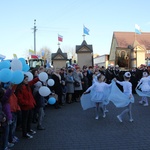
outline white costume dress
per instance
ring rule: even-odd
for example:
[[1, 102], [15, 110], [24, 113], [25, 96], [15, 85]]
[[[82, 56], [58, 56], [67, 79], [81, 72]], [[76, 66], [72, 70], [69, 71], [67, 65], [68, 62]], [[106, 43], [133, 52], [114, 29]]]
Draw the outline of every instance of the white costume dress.
[[85, 110], [89, 108], [95, 107], [95, 103], [97, 102], [101, 102], [102, 104], [107, 105], [109, 103], [108, 98], [110, 91], [111, 84], [108, 84], [104, 82], [94, 82], [96, 83], [92, 83], [94, 84], [85, 91], [87, 92], [91, 91], [90, 92], [89, 94], [83, 94], [81, 98], [81, 105], [83, 109], [84, 110]]
[[146, 77], [142, 77], [139, 82], [137, 86], [138, 88], [137, 87], [136, 91], [139, 96], [146, 96], [150, 97], [150, 76]]
[[102, 102], [106, 99], [106, 95], [105, 92], [107, 89], [108, 88], [112, 85], [111, 84], [107, 84], [104, 82], [99, 83], [101, 82], [95, 82], [92, 86], [87, 89], [86, 92], [92, 91], [90, 92], [91, 94], [90, 93], [91, 97], [91, 101], [96, 102]]
[[[108, 99], [113, 102], [114, 105], [119, 108], [120, 107], [125, 107], [129, 105], [129, 103], [134, 103], [134, 98], [132, 94], [132, 84], [130, 82], [126, 81], [121, 81], [123, 82], [117, 81], [117, 83], [123, 86], [123, 92], [117, 87], [115, 82], [113, 80], [112, 84], [111, 91], [109, 95]], [[132, 98], [129, 98], [130, 94], [132, 95]]]

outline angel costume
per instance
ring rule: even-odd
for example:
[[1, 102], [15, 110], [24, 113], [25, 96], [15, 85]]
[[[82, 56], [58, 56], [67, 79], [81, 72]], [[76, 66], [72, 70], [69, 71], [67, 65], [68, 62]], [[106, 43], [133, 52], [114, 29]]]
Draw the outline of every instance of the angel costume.
[[123, 88], [124, 92], [123, 92], [119, 89], [114, 81], [112, 81], [112, 84], [111, 91], [108, 98], [109, 101], [113, 102], [114, 105], [118, 108], [125, 107], [129, 105], [129, 103], [134, 103], [134, 99], [133, 95], [132, 98], [129, 98], [129, 95], [132, 94], [132, 86], [130, 82], [126, 81], [121, 81], [123, 82], [118, 81], [116, 82], [123, 86]]
[[82, 95], [81, 102], [81, 104], [84, 110], [89, 108], [93, 107], [93, 105], [89, 106], [85, 106], [87, 105], [86, 102], [87, 104], [87, 98], [85, 102], [83, 97], [86, 96], [84, 97], [89, 97], [88, 100], [91, 100], [92, 102], [91, 104], [96, 102], [100, 102], [106, 104], [108, 104], [108, 99], [107, 101], [108, 95], [108, 94], [110, 91], [111, 84], [108, 84], [104, 82], [95, 82], [93, 85], [86, 90], [86, 93], [90, 92], [91, 93]]
[[[104, 82], [97, 82], [99, 81], [95, 82], [94, 81], [93, 85], [89, 87], [85, 92], [89, 94], [83, 94], [80, 101], [81, 103], [81, 105], [84, 111], [85, 110], [91, 108], [96, 107], [96, 118], [94, 119], [98, 119], [99, 115], [98, 114], [99, 109], [97, 105], [98, 104], [100, 103], [101, 105], [101, 109], [103, 113], [103, 117], [105, 117], [106, 116], [105, 111], [105, 106], [109, 103], [108, 98], [107, 100], [110, 90], [111, 84], [108, 84]], [[89, 92], [91, 93], [88, 93]]]
[[[115, 85], [114, 81], [113, 81], [110, 95], [109, 95], [108, 99], [113, 102], [116, 107], [126, 107], [127, 105], [127, 108], [121, 112], [122, 113], [118, 115], [117, 117], [121, 123], [122, 121], [122, 117], [123, 117], [125, 113], [129, 113], [129, 117], [130, 117], [129, 121], [132, 122], [133, 122], [131, 110], [132, 103], [134, 103], [134, 98], [132, 94], [132, 85], [129, 81], [125, 81], [119, 82], [121, 81], [115, 81], [122, 86], [123, 86], [123, 92], [121, 92], [119, 88]], [[132, 96], [131, 98], [129, 97]]]
[[145, 77], [147, 76], [143, 77], [142, 77], [139, 82], [136, 89], [136, 93], [143, 98], [138, 102], [141, 104], [145, 103], [144, 106], [148, 106], [148, 101], [147, 97], [150, 97], [150, 76]]

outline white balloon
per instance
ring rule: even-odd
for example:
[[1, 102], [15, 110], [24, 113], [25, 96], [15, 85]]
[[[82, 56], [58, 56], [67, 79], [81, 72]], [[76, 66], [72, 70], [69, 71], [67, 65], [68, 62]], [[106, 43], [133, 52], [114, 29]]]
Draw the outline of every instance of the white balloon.
[[55, 82], [54, 81], [53, 79], [49, 79], [47, 83], [49, 86], [53, 86]]
[[41, 86], [39, 89], [39, 94], [44, 97], [48, 96], [51, 92], [49, 88], [45, 86]]
[[34, 80], [33, 79], [33, 74], [30, 72], [24, 72], [24, 74], [28, 76], [28, 81]]
[[21, 61], [17, 59], [13, 59], [11, 63], [11, 69], [14, 71], [18, 70], [22, 71], [22, 62]]
[[45, 82], [48, 78], [48, 74], [45, 72], [41, 72], [38, 77], [39, 77], [39, 80], [43, 82]]
[[34, 84], [36, 87], [41, 87], [42, 85], [43, 84], [39, 81]]

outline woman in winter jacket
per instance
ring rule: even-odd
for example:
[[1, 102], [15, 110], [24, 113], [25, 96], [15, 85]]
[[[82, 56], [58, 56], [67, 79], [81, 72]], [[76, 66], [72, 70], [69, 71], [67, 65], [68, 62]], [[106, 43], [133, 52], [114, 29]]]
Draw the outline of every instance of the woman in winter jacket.
[[12, 93], [9, 99], [10, 106], [12, 117], [12, 122], [10, 126], [9, 137], [9, 141], [10, 143], [17, 142], [18, 140], [18, 139], [15, 135], [16, 128], [17, 122], [17, 117], [19, 112], [21, 111], [20, 108], [18, 101], [18, 99], [15, 94], [16, 86], [18, 85], [13, 85], [12, 88]]
[[36, 132], [31, 129], [32, 115], [32, 111], [36, 104], [35, 100], [32, 93], [31, 86], [36, 83], [36, 82], [40, 80], [38, 78], [34, 78], [33, 80], [28, 82], [28, 76], [25, 75], [24, 78], [23, 82], [17, 86], [16, 93], [18, 100], [21, 110], [22, 114], [22, 136], [25, 138], [33, 138], [33, 136], [29, 134], [35, 134]]

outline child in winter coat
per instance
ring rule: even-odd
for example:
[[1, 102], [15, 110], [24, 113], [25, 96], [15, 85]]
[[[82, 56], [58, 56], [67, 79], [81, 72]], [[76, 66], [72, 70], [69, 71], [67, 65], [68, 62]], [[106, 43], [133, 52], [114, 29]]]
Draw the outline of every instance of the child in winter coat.
[[[11, 96], [12, 92], [12, 87], [10, 84], [9, 86], [5, 91], [4, 89], [4, 93], [2, 97], [1, 98], [2, 109], [6, 116], [6, 122], [4, 126], [2, 126], [3, 130], [2, 144], [2, 148], [3, 150], [7, 150], [9, 146], [10, 147], [15, 146], [13, 145], [15, 144], [11, 143], [8, 142], [9, 138], [9, 129], [10, 125], [12, 122], [12, 117], [9, 101], [9, 97]], [[2, 88], [1, 90], [3, 90]]]
[[32, 79], [34, 80], [28, 81], [28, 76], [24, 75], [24, 79], [22, 83], [21, 83], [17, 86], [16, 93], [19, 103], [21, 109], [22, 117], [22, 136], [25, 138], [30, 139], [34, 137], [32, 135], [36, 133], [36, 131], [32, 130], [31, 127], [33, 111], [34, 106], [35, 108], [36, 103], [34, 98], [33, 95], [31, 88], [31, 86], [35, 84], [35, 83], [39, 81], [39, 79], [37, 78]]
[[45, 102], [45, 98], [44, 97], [40, 95], [39, 90], [39, 89], [42, 85], [43, 84], [39, 85], [41, 84], [37, 85], [39, 84], [35, 85], [35, 87], [33, 91], [33, 95], [36, 102], [36, 106], [35, 107], [37, 114], [37, 118], [38, 122], [37, 127], [38, 130], [44, 130], [46, 129], [42, 126], [43, 118], [45, 113], [44, 112]]

